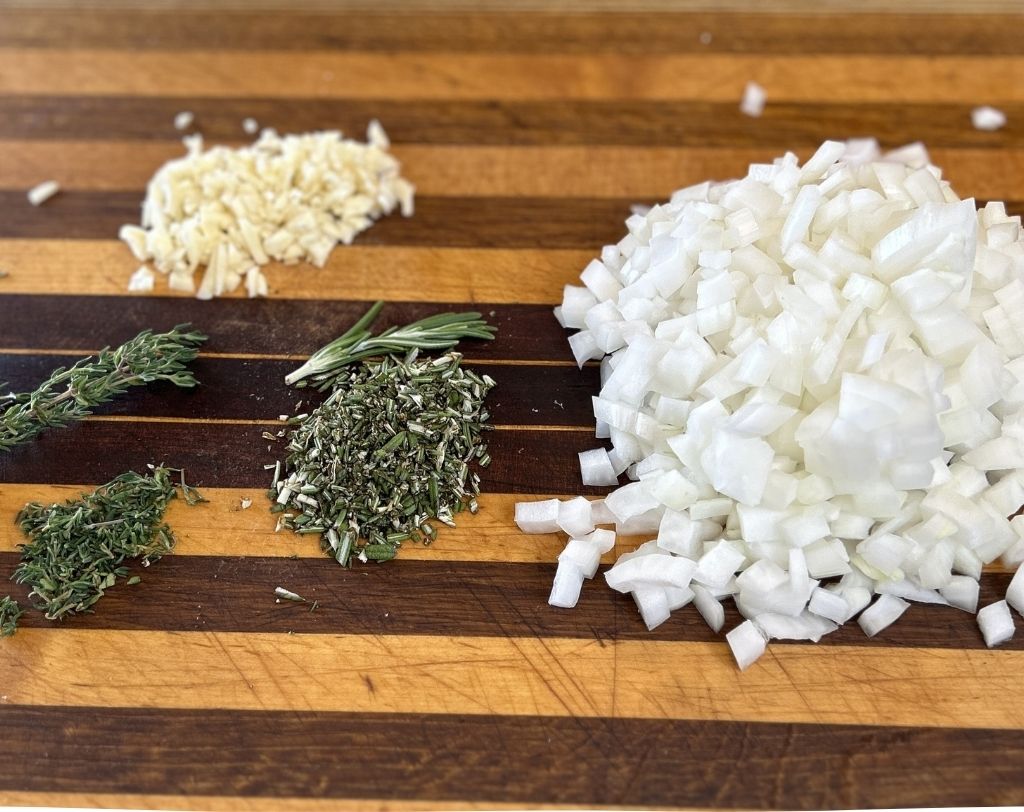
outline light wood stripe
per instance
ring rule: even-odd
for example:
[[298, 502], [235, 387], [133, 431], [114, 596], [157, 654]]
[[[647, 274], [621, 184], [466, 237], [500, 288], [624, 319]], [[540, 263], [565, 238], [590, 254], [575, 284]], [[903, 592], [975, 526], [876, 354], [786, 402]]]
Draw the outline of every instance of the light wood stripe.
[[[708, 147], [687, 148], [598, 146], [466, 146], [398, 144], [392, 150], [402, 162], [404, 174], [415, 182], [419, 194], [435, 196], [494, 196], [636, 198], [638, 202], [666, 199], [675, 189], [710, 178], [725, 179], [744, 175], [750, 163], [771, 161], [785, 150], [781, 147], [742, 148]], [[29, 188], [44, 178], [58, 178], [63, 188], [86, 190], [139, 189], [140, 200], [146, 183], [161, 163], [182, 156], [183, 148], [175, 142], [121, 141], [39, 141], [18, 140], [1, 142], [6, 158], [0, 169], [0, 188]], [[987, 199], [1019, 199], [1024, 189], [1024, 150], [1006, 149], [935, 148], [930, 151], [933, 159], [961, 195]], [[814, 149], [803, 147], [794, 150], [803, 161]]]
[[309, 52], [305, 54], [265, 51], [257, 53], [78, 50], [70, 52], [13, 48], [0, 50], [0, 92], [14, 95], [43, 94], [181, 96], [186, 108], [188, 98], [225, 96], [277, 98], [313, 97], [331, 98], [447, 100], [608, 99], [739, 101], [745, 83], [753, 78], [766, 87], [770, 101], [924, 101], [974, 103], [1024, 100], [1024, 87], [1007, 79], [1024, 70], [1024, 58], [864, 56], [801, 56], [791, 57], [708, 54], [637, 57], [610, 55], [584, 56], [545, 56], [399, 53], [395, 54]]
[[[309, 536], [298, 536], [287, 531], [275, 532], [276, 516], [270, 513], [264, 491], [257, 488], [201, 488], [202, 493], [210, 502], [192, 509], [179, 500], [171, 503], [165, 518], [178, 536], [175, 554], [198, 556], [217, 556], [322, 557], [317, 541]], [[460, 514], [456, 528], [440, 527], [437, 540], [431, 546], [407, 545], [401, 551], [402, 559], [417, 560], [528, 563], [554, 562], [566, 542], [563, 534], [525, 535], [512, 522], [516, 501], [533, 500], [535, 496], [495, 493], [480, 495], [480, 512]], [[13, 517], [27, 503], [33, 501], [45, 504], [73, 499], [96, 486], [25, 484], [17, 483], [0, 485], [0, 516]], [[0, 552], [15, 551], [24, 540], [14, 521], [0, 521]], [[623, 536], [618, 539], [617, 549], [604, 556], [604, 563], [611, 563], [618, 554], [635, 548], [642, 538]], [[240, 504], [242, 497], [253, 500], [250, 508], [242, 511]], [[268, 485], [273, 472], [267, 472]]]
[[[178, 538], [174, 553], [179, 555], [229, 557], [236, 556], [317, 558], [323, 555], [314, 539], [285, 531], [275, 532], [276, 516], [267, 510], [268, 505], [262, 488], [201, 488], [208, 503], [192, 509], [179, 500], [172, 501], [165, 516]], [[456, 528], [441, 527], [436, 541], [429, 546], [409, 545], [402, 548], [401, 557], [406, 560], [512, 563], [553, 563], [564, 546], [567, 538], [563, 533], [523, 534], [513, 522], [515, 502], [552, 498], [569, 499], [573, 494], [529, 494], [485, 493], [478, 498], [481, 508], [477, 514], [460, 513]], [[60, 485], [13, 483], [0, 486], [0, 515], [13, 516], [28, 502], [51, 503], [77, 498], [82, 492], [92, 490], [96, 485]], [[0, 552], [14, 552], [25, 540], [14, 523], [0, 522]], [[619, 535], [613, 550], [601, 557], [604, 564], [611, 564], [622, 553], [631, 551], [648, 538], [644, 536]], [[984, 569], [991, 574], [1011, 571], [997, 561]], [[253, 500], [248, 510], [240, 508], [243, 497]]]
[[[595, 254], [589, 251], [550, 249], [476, 249], [355, 246], [337, 247], [324, 269], [273, 264], [264, 268], [275, 298], [309, 299], [476, 302], [518, 304], [554, 304], [560, 301], [564, 284], [577, 284], [580, 272]], [[10, 275], [0, 281], [0, 294], [12, 293], [138, 296], [127, 291], [127, 279], [140, 264], [118, 240], [0, 240], [0, 267]], [[168, 290], [165, 278], [158, 275], [155, 295], [188, 297], [192, 295]], [[244, 290], [232, 295], [244, 299]]]
[[[206, 810], [213, 812], [330, 812], [336, 810], [359, 812], [433, 812], [441, 809], [456, 812], [460, 810], [522, 810], [523, 804], [492, 802], [469, 802], [462, 800], [416, 801], [370, 799], [314, 799], [306, 798], [196, 795], [188, 793], [177, 795], [163, 795], [143, 794], [29, 792], [0, 790], [0, 805], [15, 807], [74, 808], [169, 810]], [[529, 804], [530, 809], [562, 809], [579, 810], [579, 805]], [[605, 809], [635, 809], [628, 806], [600, 805], [592, 808]], [[701, 807], [673, 807], [697, 812]]]
[[[1024, 729], [1023, 651], [901, 649], [898, 656], [882, 647], [776, 645], [748, 672], [738, 672], [724, 643], [603, 642], [598, 640], [464, 637], [131, 632], [23, 629], [6, 642], [0, 669], [5, 702], [22, 705], [107, 706], [213, 709], [477, 714], [674, 719], [1012, 729]], [[977, 675], [984, 674], [985, 690], [978, 690]]]
[[[622, 0], [300, 0], [296, 3], [291, 0], [92, 0], [90, 5], [97, 8], [138, 9], [219, 9], [225, 11], [282, 10], [363, 12], [381, 10], [427, 13], [438, 11], [516, 11], [520, 12], [567, 11], [602, 11], [623, 13]], [[689, 12], [709, 11], [750, 13], [765, 11], [764, 0], [631, 0], [629, 10], [634, 11], [656, 11]], [[859, 12], [893, 12], [892, 0], [772, 0], [771, 9], [774, 13], [806, 13], [855, 14]], [[898, 7], [901, 13], [927, 13], [946, 12], [988, 14], [1020, 12], [1019, 0], [903, 0]], [[73, 0], [0, 0], [0, 8], [80, 8]]]

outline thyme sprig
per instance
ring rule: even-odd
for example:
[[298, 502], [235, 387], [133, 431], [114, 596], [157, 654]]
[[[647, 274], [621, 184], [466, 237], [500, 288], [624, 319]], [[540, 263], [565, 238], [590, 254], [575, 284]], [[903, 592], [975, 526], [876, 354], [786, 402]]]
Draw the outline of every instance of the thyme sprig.
[[[57, 620], [74, 613], [88, 611], [118, 579], [127, 576], [126, 560], [140, 558], [144, 567], [172, 550], [175, 542], [174, 534], [163, 520], [165, 510], [180, 488], [187, 503], [193, 505], [205, 500], [196, 489], [186, 485], [182, 469], [150, 466], [151, 472], [145, 476], [129, 470], [91, 493], [62, 504], [29, 503], [18, 514], [16, 522], [30, 541], [21, 545], [21, 561], [13, 575], [14, 581], [31, 586], [30, 598], [35, 608], [44, 612], [47, 619]], [[172, 480], [172, 474], [178, 474], [178, 484]]]
[[310, 376], [321, 391], [329, 388], [344, 366], [356, 361], [392, 353], [404, 354], [412, 350], [450, 349], [463, 338], [492, 339], [496, 330], [484, 320], [479, 312], [447, 313], [436, 314], [402, 327], [390, 327], [375, 337], [369, 329], [385, 303], [379, 300], [343, 335], [316, 351], [308, 361], [285, 377], [285, 382], [291, 386]]
[[164, 333], [154, 333], [147, 329], [115, 349], [106, 348], [66, 369], [62, 367], [53, 371], [48, 379], [32, 392], [0, 394], [0, 452], [8, 451], [18, 445], [32, 440], [46, 428], [63, 427], [90, 414], [95, 406], [109, 401], [131, 387], [164, 380], [185, 388], [197, 386], [197, 380], [185, 366], [197, 356], [199, 346], [207, 337], [190, 329], [186, 323]]

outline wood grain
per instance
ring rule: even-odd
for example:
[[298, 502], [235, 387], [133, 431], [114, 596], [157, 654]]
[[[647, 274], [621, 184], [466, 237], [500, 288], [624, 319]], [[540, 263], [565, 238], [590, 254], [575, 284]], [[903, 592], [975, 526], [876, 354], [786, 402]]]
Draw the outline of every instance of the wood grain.
[[[646, 640], [608, 642], [591, 639], [548, 639], [529, 636], [485, 637], [337, 635], [139, 632], [29, 629], [12, 639], [0, 668], [9, 702], [15, 706], [107, 707], [232, 710], [240, 724], [247, 711], [297, 713], [305, 711], [388, 714], [493, 716], [492, 730], [511, 737], [516, 717], [591, 719], [607, 726], [621, 719], [750, 721], [815, 725], [868, 724], [867, 736], [889, 725], [1004, 731], [1024, 743], [1019, 671], [1024, 654], [1018, 651], [900, 650], [898, 656], [881, 646], [776, 646], [756, 671], [739, 674], [724, 643], [669, 643]], [[970, 675], [985, 672], [987, 691], [977, 692]], [[17, 710], [0, 705], [0, 720]], [[264, 716], [267, 731], [276, 726]]]
[[[488, 146], [399, 144], [392, 150], [421, 195], [465, 197], [589, 197], [656, 201], [668, 199], [673, 190], [711, 178], [724, 179], [746, 175], [749, 164], [769, 162], [790, 148], [784, 145], [747, 148], [714, 147], [530, 146]], [[63, 188], [78, 190], [142, 190], [159, 165], [184, 153], [179, 143], [140, 141], [51, 141], [9, 140], [2, 144], [8, 159], [0, 168], [0, 188], [29, 188], [45, 177], [59, 178]], [[939, 148], [929, 150], [932, 158], [962, 198], [1011, 199], [1024, 185], [1024, 149]], [[358, 243], [340, 252], [348, 264], [366, 248]], [[813, 153], [815, 147], [799, 146], [794, 150], [803, 161]], [[432, 265], [437, 276], [449, 264], [440, 258]], [[76, 243], [66, 244], [70, 260], [75, 262]], [[0, 245], [0, 254], [10, 258], [13, 246]], [[464, 252], [449, 252], [451, 260], [458, 261]], [[508, 287], [494, 284], [495, 290], [507, 295]], [[587, 171], [596, 164], [602, 167], [600, 174]], [[520, 251], [543, 258], [547, 252]], [[121, 264], [130, 265], [133, 259], [122, 255]], [[572, 253], [590, 257], [583, 249]], [[544, 268], [557, 275], [559, 268]]]
[[[359, 237], [360, 245], [379, 245], [476, 248], [527, 248], [580, 249], [618, 241], [624, 233], [623, 221], [628, 217], [633, 200], [505, 197], [497, 198], [421, 197], [416, 197], [416, 217], [406, 218], [396, 214], [380, 219]], [[0, 207], [9, 214], [0, 221], [0, 237], [39, 238], [112, 238], [124, 223], [137, 223], [143, 192], [66, 190], [40, 207], [27, 206], [23, 190], [0, 190]]]
[[[385, 566], [372, 564], [345, 569], [326, 556], [293, 559], [277, 556], [262, 558], [251, 551], [240, 557], [170, 555], [148, 569], [132, 568], [144, 579], [141, 585], [109, 590], [94, 614], [78, 616], [60, 624], [65, 628], [83, 630], [344, 634], [384, 636], [412, 635], [501, 637], [519, 635], [546, 639], [647, 640], [722, 643], [722, 636], [712, 632], [693, 607], [676, 612], [670, 620], [648, 633], [631, 598], [606, 588], [602, 571], [586, 586], [578, 606], [571, 612], [550, 609], [547, 603], [555, 568], [553, 561], [538, 564], [432, 559], [425, 550], [414, 558], [401, 557]], [[878, 636], [869, 640], [855, 622], [823, 638], [819, 646], [847, 646], [985, 650], [974, 615], [954, 608], [918, 606]], [[1011, 575], [991, 572], [984, 577], [981, 605], [1003, 599]], [[309, 605], [274, 600], [273, 589], [280, 585], [308, 599]], [[8, 579], [17, 565], [17, 554], [0, 553], [0, 572]], [[20, 621], [24, 628], [48, 628], [54, 624], [33, 612]], [[729, 601], [725, 628], [732, 628], [744, 620]], [[27, 587], [15, 584], [10, 591], [22, 604], [28, 600]], [[1024, 641], [1017, 637], [1001, 648], [1024, 652]], [[316, 548], [317, 541], [307, 538], [307, 548]], [[316, 611], [308, 611], [314, 599], [320, 603]], [[778, 640], [773, 647], [790, 645]]]
[[[1016, 731], [909, 728], [617, 719], [596, 720], [537, 717], [514, 718], [433, 714], [339, 714], [308, 710], [281, 713], [111, 708], [69, 708], [58, 718], [47, 708], [7, 707], [0, 711], [7, 735], [2, 745], [9, 766], [0, 785], [55, 791], [157, 793], [169, 786], [182, 786], [188, 793], [270, 798], [281, 797], [360, 798], [429, 800], [444, 808], [449, 800], [510, 801], [529, 806], [545, 801], [587, 807], [599, 804], [809, 809], [883, 806], [1016, 804], [1023, 800], [1015, 787], [1016, 763], [1024, 754], [1024, 742]], [[105, 770], [97, 771], [94, 762], [73, 757], [83, 742], [101, 742]], [[788, 753], [786, 774], [777, 773], [778, 752]], [[889, 780], [892, 773], [915, 775], [914, 783]], [[267, 754], [258, 765], [250, 765], [251, 752]], [[59, 748], [62, 759], [48, 758], [49, 748]], [[990, 758], [993, 749], [1006, 757]]]
[[[272, 464], [282, 452], [270, 448], [261, 435], [268, 427], [250, 424], [151, 421], [86, 421], [68, 429], [48, 431], [30, 445], [19, 447], [0, 458], [0, 482], [24, 482], [54, 484], [108, 481], [126, 469], [141, 470], [149, 463], [162, 463], [187, 470], [190, 482], [198, 486], [264, 488], [268, 480], [263, 465]], [[485, 492], [602, 494], [607, 489], [579, 486], [578, 452], [600, 445], [591, 431], [524, 430], [518, 429], [490, 432], [486, 441], [494, 462], [482, 472], [482, 488]], [[224, 466], [224, 459], [233, 460], [230, 466]], [[109, 454], [111, 448], [119, 449], [117, 454]]]
[[993, 99], [1007, 114], [1011, 123], [998, 132], [981, 132], [970, 127], [970, 110], [984, 94], [962, 102], [945, 97], [929, 102], [884, 99], [871, 103], [846, 103], [826, 95], [820, 100], [791, 103], [773, 97], [759, 120], [744, 116], [737, 107], [742, 85], [729, 101], [637, 100], [630, 95], [616, 100], [515, 100], [502, 97], [482, 100], [438, 101], [344, 98], [299, 98], [162, 96], [4, 96], [0, 95], [0, 138], [50, 140], [147, 140], [179, 142], [182, 134], [171, 126], [176, 112], [191, 110], [204, 135], [211, 140], [238, 140], [241, 120], [248, 115], [285, 133], [331, 128], [362, 136], [370, 119], [380, 119], [395, 144], [520, 145], [548, 146], [609, 145], [656, 147], [720, 147], [779, 151], [814, 148], [827, 138], [874, 137], [891, 147], [923, 139], [930, 147], [1021, 148], [1022, 130], [1011, 122], [1020, 120], [1024, 107], [1007, 98]]
[[[324, 269], [271, 264], [263, 268], [274, 298], [373, 301], [380, 298], [405, 301], [528, 304], [550, 305], [560, 301], [564, 284], [579, 284], [579, 273], [594, 256], [592, 249], [467, 249], [356, 245], [334, 250]], [[10, 275], [1, 281], [0, 294], [55, 294], [128, 296], [127, 280], [139, 264], [123, 243], [115, 240], [0, 239], [0, 262]], [[165, 278], [158, 278], [156, 292], [160, 296], [176, 296], [194, 301], [191, 294], [168, 290]], [[245, 292], [238, 290], [233, 298], [245, 298]], [[202, 317], [201, 310], [191, 317]]]
[[[165, 382], [132, 389], [114, 401], [97, 408], [96, 414], [106, 415], [187, 418], [200, 420], [229, 419], [277, 421], [280, 415], [310, 411], [323, 401], [324, 395], [313, 390], [296, 390], [282, 385], [284, 376], [296, 368], [296, 362], [255, 359], [202, 358], [190, 365], [201, 385], [192, 390], [184, 390]], [[598, 367], [590, 365], [581, 370], [573, 366], [530, 365], [503, 365], [499, 362], [485, 365], [465, 364], [466, 368], [489, 375], [500, 383], [487, 400], [493, 425], [569, 426], [593, 431], [594, 422], [591, 398], [600, 387]], [[58, 366], [70, 366], [83, 356], [79, 355], [5, 355], [0, 351], [0, 377], [11, 391], [31, 391]], [[268, 430], [275, 432], [284, 427], [271, 425]]]
[[678, 100], [737, 103], [747, 81], [755, 77], [776, 101], [905, 102], [952, 102], [972, 105], [999, 87], [999, 102], [1024, 102], [1024, 89], [1006, 79], [1022, 70], [1024, 58], [1016, 56], [967, 57], [949, 56], [939, 61], [926, 56], [856, 55], [781, 56], [710, 53], [648, 56], [535, 54], [395, 53], [312, 51], [300, 54], [265, 49], [255, 53], [192, 49], [127, 53], [122, 50], [80, 49], [68, 51], [11, 47], [0, 49], [0, 93], [7, 95], [130, 95], [210, 97], [412, 99], [421, 100], [490, 100], [499, 86], [503, 100], [607, 99]]
[[[175, 555], [232, 558], [251, 556], [262, 558], [320, 558], [324, 555], [315, 539], [283, 531], [275, 532], [276, 519], [268, 510], [264, 487], [248, 488], [204, 488], [201, 493], [209, 501], [198, 510], [192, 509], [179, 500], [172, 502], [165, 517], [176, 533]], [[514, 494], [491, 493], [480, 496], [481, 508], [477, 514], [461, 513], [456, 528], [441, 527], [437, 539], [432, 545], [406, 545], [401, 552], [402, 560], [551, 564], [564, 547], [565, 537], [560, 533], [525, 535], [512, 523], [515, 502], [523, 498]], [[29, 501], [46, 504], [74, 499], [96, 485], [48, 485], [15, 483], [0, 486], [0, 516], [13, 517]], [[0, 552], [15, 552], [25, 539], [13, 521], [0, 522]], [[643, 539], [633, 536], [619, 535], [615, 549], [620, 553], [634, 549]], [[603, 557], [605, 563], [613, 563], [616, 554], [614, 550]], [[243, 497], [253, 502], [248, 510], [240, 508]], [[531, 498], [559, 496], [555, 494], [541, 494]]]
[[[250, 0], [90, 0], [88, 5], [0, 1], [0, 270], [0, 379], [26, 389], [53, 367], [147, 329], [191, 321], [212, 336], [196, 366], [204, 385], [192, 394], [161, 387], [136, 391], [85, 422], [0, 458], [0, 573], [13, 571], [21, 538], [11, 518], [27, 500], [58, 500], [147, 462], [184, 463], [212, 500], [197, 509], [175, 503], [167, 515], [181, 539], [175, 554], [143, 571], [140, 585], [113, 587], [93, 614], [52, 626], [33, 613], [0, 649], [1, 803], [229, 809], [438, 809], [566, 806], [812, 809], [1024, 804], [1024, 697], [1020, 683], [1024, 637], [989, 652], [971, 614], [919, 605], [873, 640], [853, 625], [817, 644], [779, 643], [743, 674], [691, 606], [648, 634], [630, 598], [589, 582], [574, 613], [545, 604], [562, 535], [523, 536], [511, 521], [516, 499], [580, 493], [576, 452], [595, 446], [588, 398], [599, 385], [596, 364], [578, 371], [550, 308], [602, 244], [620, 239], [631, 204], [662, 200], [678, 185], [736, 175], [789, 149], [806, 158], [823, 138], [875, 136], [888, 148], [921, 139], [962, 195], [1024, 205], [1024, 91], [1013, 79], [1024, 63], [1019, 2], [784, 0], [769, 10], [753, 0], [638, 0], [627, 8], [613, 0], [407, 0]], [[309, 394], [280, 387], [282, 372], [349, 325], [377, 298], [389, 299], [380, 328], [446, 309], [479, 309], [500, 328], [496, 342], [465, 344], [467, 359], [500, 380], [490, 403], [496, 423], [479, 515], [464, 516], [431, 547], [406, 547], [397, 562], [343, 570], [320, 554], [315, 540], [276, 532], [262, 494], [275, 453], [260, 435]], [[359, 138], [372, 118], [382, 120], [419, 195], [416, 217], [384, 219], [319, 270], [270, 267], [272, 300], [196, 302], [179, 295], [129, 296], [125, 282], [137, 264], [115, 238], [120, 224], [137, 221], [143, 186], [158, 165], [182, 151], [173, 116], [186, 109], [209, 142], [243, 143], [245, 116], [288, 133], [338, 127]], [[980, 102], [1003, 108], [1010, 123], [997, 133], [973, 130], [969, 111]], [[764, 117], [746, 118], [737, 105], [748, 79], [769, 90]], [[39, 210], [28, 207], [24, 190], [51, 176], [65, 191]], [[982, 603], [1000, 599], [1010, 574], [994, 566], [982, 578]], [[273, 599], [278, 584], [321, 601], [316, 609]], [[645, 539], [622, 537], [617, 552]]]
[[[367, 302], [269, 299], [256, 300], [220, 299], [200, 304], [192, 298], [75, 296], [25, 296], [0, 294], [0, 346], [4, 349], [55, 350], [90, 353], [105, 345], [117, 345], [144, 329], [168, 329], [178, 323], [193, 322], [211, 338], [202, 347], [206, 353], [264, 357], [284, 355], [293, 360], [308, 355], [343, 332], [367, 311]], [[379, 330], [408, 323], [441, 310], [478, 310], [498, 329], [494, 341], [467, 340], [459, 347], [467, 358], [481, 362], [495, 360], [574, 363], [566, 341], [567, 334], [553, 317], [550, 306], [457, 301], [413, 302], [389, 301], [373, 327]], [[117, 313], [116, 325], [106, 326], [110, 313]]]
[[[231, 25], [223, 25], [223, 12], [143, 7], [131, 14], [105, 9], [74, 9], [20, 8], [7, 11], [7, 25], [0, 29], [0, 46], [41, 48], [212, 49], [243, 51], [261, 49], [505, 53], [543, 53], [586, 54], [597, 52], [635, 54], [721, 53], [834, 54], [1020, 55], [1022, 48], [1015, 30], [1024, 20], [1022, 15], [937, 14], [863, 13], [845, 19], [840, 26], [816, 4], [815, 13], [767, 14], [759, 9], [743, 16], [711, 10], [693, 13], [636, 11], [628, 14], [579, 10], [529, 15], [508, 9], [491, 12], [438, 12], [410, 19], [410, 14], [383, 9], [367, 15], [338, 15], [311, 12], [237, 11], [231, 15]], [[701, 33], [712, 33], [711, 42], [701, 41]]]

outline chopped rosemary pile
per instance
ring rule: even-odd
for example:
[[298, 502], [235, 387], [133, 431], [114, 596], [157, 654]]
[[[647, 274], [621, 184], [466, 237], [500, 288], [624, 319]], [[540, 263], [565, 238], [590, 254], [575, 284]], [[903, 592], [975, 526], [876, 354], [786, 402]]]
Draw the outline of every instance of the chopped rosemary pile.
[[[21, 561], [13, 576], [14, 581], [32, 586], [30, 594], [34, 607], [44, 612], [47, 619], [56, 620], [77, 612], [88, 611], [118, 579], [126, 577], [129, 570], [122, 564], [130, 559], [141, 558], [144, 567], [171, 551], [176, 540], [169, 526], [163, 522], [163, 514], [180, 487], [186, 502], [191, 505], [205, 501], [197, 491], [184, 482], [184, 472], [177, 469], [150, 466], [151, 474], [124, 473], [92, 492], [62, 505], [29, 503], [18, 514], [16, 521], [30, 541], [21, 546]], [[180, 484], [176, 486], [171, 477], [172, 473], [178, 474]]]
[[462, 355], [452, 352], [437, 358], [418, 359], [415, 349], [404, 358], [389, 355], [357, 366], [333, 379], [334, 391], [313, 413], [293, 418], [284, 475], [278, 463], [269, 496], [275, 503], [272, 510], [282, 513], [279, 525], [303, 534], [319, 534], [323, 550], [345, 565], [354, 553], [362, 560], [389, 560], [405, 540], [431, 542], [436, 534], [431, 519], [454, 526], [454, 516], [467, 507], [475, 513], [480, 478], [469, 466], [474, 461], [483, 467], [491, 462], [481, 435], [490, 427], [483, 399], [496, 382], [461, 367]]
[[308, 384], [299, 382], [311, 376], [315, 385], [322, 391], [331, 387], [337, 376], [343, 374], [343, 368], [356, 361], [386, 354], [404, 354], [412, 350], [451, 349], [463, 338], [494, 339], [494, 328], [486, 323], [478, 312], [450, 313], [437, 314], [401, 327], [391, 327], [374, 337], [368, 329], [383, 307], [383, 301], [378, 301], [346, 333], [318, 350], [300, 367], [284, 377], [288, 385], [298, 384], [299, 388]]
[[0, 395], [0, 452], [7, 451], [18, 445], [32, 440], [46, 428], [65, 426], [90, 414], [93, 407], [111, 400], [131, 387], [163, 380], [188, 389], [198, 384], [186, 365], [197, 356], [199, 346], [207, 337], [197, 332], [189, 332], [187, 324], [177, 326], [168, 332], [155, 334], [150, 330], [145, 330], [116, 349], [105, 348], [96, 355], [83, 359], [68, 369], [58, 368], [35, 391]]

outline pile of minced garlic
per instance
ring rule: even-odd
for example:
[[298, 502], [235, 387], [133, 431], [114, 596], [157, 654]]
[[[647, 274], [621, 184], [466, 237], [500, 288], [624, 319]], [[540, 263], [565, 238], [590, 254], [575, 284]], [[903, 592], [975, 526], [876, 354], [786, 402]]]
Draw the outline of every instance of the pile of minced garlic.
[[[162, 166], [148, 184], [141, 225], [124, 225], [119, 234], [139, 260], [149, 263], [166, 275], [171, 289], [196, 293], [197, 298], [208, 299], [233, 291], [244, 284], [250, 297], [268, 295], [267, 281], [259, 268], [271, 261], [293, 264], [304, 260], [322, 268], [337, 242], [348, 244], [375, 220], [399, 207], [404, 217], [412, 215], [414, 187], [400, 175], [400, 164], [388, 151], [389, 139], [377, 120], [369, 123], [366, 144], [344, 138], [339, 130], [282, 136], [266, 128], [252, 145], [236, 149], [220, 146], [205, 150], [200, 134], [184, 138], [187, 154]], [[196, 271], [204, 269], [197, 287]]]

